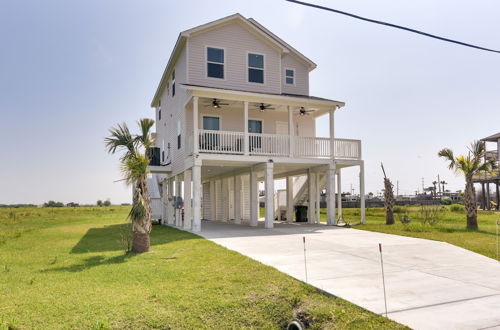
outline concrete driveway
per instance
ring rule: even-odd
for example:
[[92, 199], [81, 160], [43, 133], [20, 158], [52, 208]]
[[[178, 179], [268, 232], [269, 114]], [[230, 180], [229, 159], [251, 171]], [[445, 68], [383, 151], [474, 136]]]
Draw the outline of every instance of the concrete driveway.
[[275, 229], [254, 228], [226, 223], [203, 221], [201, 236], [279, 270], [297, 279], [305, 281], [304, 259], [302, 237], [306, 236], [308, 283], [378, 314], [384, 314], [384, 307], [380, 259], [378, 244], [382, 242], [387, 294], [388, 317], [396, 321], [416, 329], [500, 329], [500, 262], [446, 243], [352, 229], [302, 224], [275, 224]]

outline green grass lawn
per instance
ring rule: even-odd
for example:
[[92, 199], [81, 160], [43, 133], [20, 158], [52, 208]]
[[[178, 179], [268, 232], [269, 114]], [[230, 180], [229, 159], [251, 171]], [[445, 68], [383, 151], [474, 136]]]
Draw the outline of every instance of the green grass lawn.
[[287, 321], [297, 317], [307, 320], [312, 328], [364, 329], [369, 328], [404, 328], [398, 324], [337, 298], [325, 296], [309, 286], [273, 269], [197, 236], [167, 227], [153, 226], [151, 252], [142, 255], [126, 254], [120, 239], [128, 207], [95, 208], [94, 207], [51, 209], [0, 209], [0, 328], [41, 329], [75, 328], [97, 329], [116, 328], [140, 329], [145, 328], [283, 328]]
[[[383, 208], [378, 208], [366, 209], [366, 225], [359, 225], [359, 209], [343, 209], [343, 217], [346, 222], [353, 224], [353, 228], [357, 229], [429, 239], [447, 242], [464, 248], [486, 256], [492, 258], [496, 258], [496, 226], [495, 222], [500, 219], [500, 213], [491, 211], [479, 211], [478, 219], [479, 227], [479, 231], [470, 231], [466, 229], [466, 221], [464, 211], [456, 212], [451, 212], [448, 206], [443, 206], [443, 213], [439, 221], [433, 225], [421, 223], [420, 207], [413, 207], [409, 208], [409, 217], [413, 220], [408, 224], [402, 224], [398, 219], [397, 213], [395, 217], [396, 224], [392, 225], [385, 225], [385, 212]], [[326, 209], [321, 209], [321, 220], [326, 222]]]

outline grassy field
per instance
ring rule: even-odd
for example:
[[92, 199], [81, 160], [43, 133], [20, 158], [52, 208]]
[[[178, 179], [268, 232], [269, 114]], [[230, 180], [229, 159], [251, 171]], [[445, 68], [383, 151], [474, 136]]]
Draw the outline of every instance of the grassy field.
[[[500, 219], [500, 213], [491, 211], [479, 211], [478, 219], [479, 227], [479, 231], [470, 231], [466, 229], [465, 211], [450, 211], [450, 206], [443, 206], [443, 212], [440, 218], [436, 223], [432, 225], [428, 223], [422, 224], [421, 207], [412, 207], [408, 209], [411, 222], [407, 224], [402, 224], [398, 219], [398, 214], [395, 215], [396, 224], [392, 225], [385, 225], [385, 212], [383, 208], [366, 209], [366, 225], [359, 225], [359, 209], [343, 209], [343, 217], [346, 222], [353, 224], [353, 228], [364, 230], [380, 232], [448, 242], [491, 258], [496, 258], [496, 227], [495, 222]], [[321, 219], [326, 222], [326, 210], [321, 209]], [[403, 211], [404, 209], [399, 208], [398, 211]]]
[[17, 209], [0, 209], [0, 328], [41, 329], [75, 328], [96, 329], [119, 328], [139, 329], [150, 328], [283, 328], [288, 321], [295, 317], [307, 320], [312, 328], [364, 329], [371, 328], [404, 328], [394, 322], [371, 313], [340, 299], [323, 295], [311, 287], [273, 269], [197, 236], [170, 228], [158, 226], [153, 227], [151, 252], [142, 255], [126, 254], [120, 239], [128, 209], [124, 207], [103, 208]]

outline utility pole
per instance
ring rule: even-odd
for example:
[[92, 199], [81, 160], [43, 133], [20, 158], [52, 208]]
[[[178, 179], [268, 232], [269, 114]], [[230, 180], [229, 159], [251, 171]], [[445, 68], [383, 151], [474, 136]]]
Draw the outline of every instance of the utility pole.
[[423, 176], [422, 179], [422, 191], [425, 191], [424, 180]]
[[399, 180], [397, 180], [397, 184], [396, 195], [397, 198], [399, 195]]

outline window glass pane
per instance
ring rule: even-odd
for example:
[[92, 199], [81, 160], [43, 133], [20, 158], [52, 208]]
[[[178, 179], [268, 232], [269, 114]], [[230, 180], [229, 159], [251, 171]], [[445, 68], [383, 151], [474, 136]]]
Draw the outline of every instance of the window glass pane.
[[248, 123], [248, 131], [251, 133], [262, 133], [262, 121], [258, 120], [249, 120]]
[[207, 63], [207, 73], [208, 77], [219, 78], [223, 79], [224, 77], [224, 66], [221, 64]]
[[293, 80], [294, 79], [290, 77], [286, 77], [286, 84], [290, 84], [293, 85], [294, 84]]
[[287, 69], [286, 72], [286, 76], [289, 77], [293, 77], [294, 75], [294, 71], [292, 70]]
[[252, 54], [248, 54], [248, 61], [249, 67], [259, 68], [263, 69], [264, 67], [264, 59], [263, 55]]
[[264, 71], [259, 69], [250, 69], [249, 68], [248, 73], [249, 82], [262, 83], [264, 82]]
[[207, 50], [207, 60], [210, 62], [224, 63], [224, 50], [222, 49], [212, 48], [208, 47]]
[[219, 118], [217, 117], [203, 117], [203, 129], [210, 130], [219, 130]]

